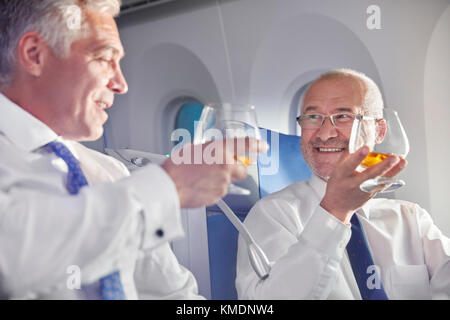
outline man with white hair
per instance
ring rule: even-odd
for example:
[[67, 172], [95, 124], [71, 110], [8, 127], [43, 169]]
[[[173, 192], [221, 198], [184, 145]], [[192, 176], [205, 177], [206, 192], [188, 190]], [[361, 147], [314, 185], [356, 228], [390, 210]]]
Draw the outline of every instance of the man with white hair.
[[369, 300], [450, 298], [450, 239], [442, 234], [426, 211], [415, 204], [404, 201], [377, 198], [373, 199], [377, 192], [367, 193], [358, 188], [363, 181], [379, 176], [394, 177], [405, 167], [406, 161], [391, 154], [383, 161], [360, 173], [355, 170], [369, 152], [369, 147], [365, 146], [350, 155], [348, 150], [350, 134], [354, 118], [361, 115], [378, 119], [382, 116], [383, 106], [382, 96], [376, 84], [364, 74], [348, 69], [340, 69], [323, 74], [311, 83], [303, 97], [298, 122], [302, 129], [301, 148], [305, 161], [313, 172], [309, 181], [298, 182], [260, 200], [248, 214], [245, 224], [273, 264], [268, 278], [260, 280], [250, 265], [245, 241], [239, 239], [236, 285], [239, 299], [365, 299]]
[[[114, 18], [120, 11], [120, 0], [0, 0], [0, 298], [74, 299], [199, 298], [196, 282], [191, 273], [179, 265], [167, 242], [183, 234], [179, 207], [198, 207], [214, 203], [226, 193], [228, 183], [245, 177], [245, 168], [240, 163], [205, 165], [175, 164], [170, 158], [160, 166], [149, 165], [131, 176], [120, 162], [85, 147], [76, 141], [96, 140], [101, 136], [107, 116], [106, 109], [112, 106], [115, 94], [125, 94], [128, 88], [119, 64], [125, 54]], [[245, 145], [255, 152], [267, 147], [250, 138]], [[234, 150], [225, 150], [228, 158], [233, 159]], [[205, 146], [196, 146], [193, 152], [202, 151]]]

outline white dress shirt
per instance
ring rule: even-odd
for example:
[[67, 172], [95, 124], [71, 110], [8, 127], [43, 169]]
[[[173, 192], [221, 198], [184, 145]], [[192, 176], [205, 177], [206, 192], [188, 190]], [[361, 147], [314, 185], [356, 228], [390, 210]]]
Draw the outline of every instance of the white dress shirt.
[[[159, 166], [151, 165], [137, 171], [131, 177], [123, 164], [112, 158], [87, 148], [76, 142], [64, 140], [43, 123], [0, 94], [0, 296], [4, 298], [71, 299], [98, 298], [99, 279], [119, 269], [127, 299], [148, 298], [197, 298], [196, 282], [191, 273], [179, 265], [167, 242], [183, 235], [177, 191], [171, 179]], [[62, 141], [79, 161], [89, 184], [81, 189], [78, 195], [70, 195], [65, 188], [68, 170], [66, 162], [42, 146], [52, 141]], [[73, 281], [73, 270], [71, 266], [80, 267], [81, 289], [67, 285]]]
[[[245, 224], [268, 257], [274, 264], [268, 278], [261, 281], [250, 266], [245, 241], [239, 238], [236, 286], [240, 299], [362, 299], [346, 251], [346, 246], [351, 236], [351, 228], [330, 214], [319, 205], [325, 193], [326, 183], [314, 174], [310, 180], [296, 183], [276, 193], [267, 196], [256, 203], [245, 220]], [[379, 267], [382, 284], [389, 299], [450, 299], [450, 239], [442, 234], [427, 212], [416, 204], [404, 201], [385, 199], [372, 199], [357, 212], [365, 233], [375, 265]]]

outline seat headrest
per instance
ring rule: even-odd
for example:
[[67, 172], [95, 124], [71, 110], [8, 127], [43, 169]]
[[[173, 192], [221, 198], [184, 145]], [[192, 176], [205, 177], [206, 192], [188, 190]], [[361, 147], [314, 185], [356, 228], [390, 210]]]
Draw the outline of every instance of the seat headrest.
[[269, 194], [280, 190], [295, 182], [309, 179], [311, 175], [311, 171], [305, 161], [301, 151], [300, 140], [300, 136], [283, 134], [275, 131], [267, 130], [267, 141], [270, 147], [269, 152], [265, 155], [261, 155], [258, 160], [259, 193], [261, 198]]
[[[300, 146], [300, 137], [295, 135], [288, 135], [267, 129], [261, 128], [261, 133], [264, 140], [269, 144], [270, 148], [267, 154], [259, 156], [257, 167], [253, 166], [248, 167], [246, 179], [236, 184], [245, 188], [251, 191], [250, 196], [228, 194], [223, 199], [238, 216], [244, 217], [258, 200], [266, 195], [280, 190], [295, 182], [305, 180], [310, 178], [311, 172], [303, 158]], [[222, 212], [217, 206], [211, 206], [206, 209], [210, 212]]]

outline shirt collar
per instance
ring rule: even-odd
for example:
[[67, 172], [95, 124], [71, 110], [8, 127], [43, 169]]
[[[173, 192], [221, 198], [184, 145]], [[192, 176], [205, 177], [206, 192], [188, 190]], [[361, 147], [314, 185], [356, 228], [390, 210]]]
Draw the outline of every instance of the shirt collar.
[[314, 173], [311, 174], [310, 182], [309, 180], [310, 185], [318, 196], [320, 198], [318, 199], [322, 199], [324, 197], [326, 190], [326, 182], [319, 177], [319, 176]]
[[52, 129], [29, 113], [10, 100], [4, 95], [0, 93], [0, 114], [2, 115], [0, 118], [0, 131], [19, 148], [25, 151], [30, 152], [39, 148], [58, 138], [58, 136]]
[[[324, 197], [326, 190], [327, 184], [324, 180], [314, 173], [313, 172], [309, 181], [310, 185], [318, 196], [320, 200]], [[369, 208], [368, 203], [361, 208], [356, 211], [358, 214], [362, 215], [368, 219], [369, 217]], [[369, 202], [370, 204], [370, 199]]]

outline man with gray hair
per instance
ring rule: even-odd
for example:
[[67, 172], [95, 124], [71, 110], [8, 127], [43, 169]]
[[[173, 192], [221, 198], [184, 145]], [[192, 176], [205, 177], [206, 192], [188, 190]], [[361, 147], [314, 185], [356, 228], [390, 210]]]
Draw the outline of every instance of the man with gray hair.
[[[85, 147], [76, 141], [97, 140], [103, 133], [103, 125], [107, 119], [106, 109], [112, 106], [115, 94], [125, 94], [128, 88], [120, 67], [124, 52], [114, 18], [120, 11], [120, 0], [0, 0], [0, 296], [8, 298], [69, 299], [199, 298], [196, 283], [191, 273], [179, 265], [167, 242], [183, 234], [179, 207], [198, 207], [214, 203], [226, 193], [228, 183], [245, 177], [245, 168], [240, 163], [205, 165], [175, 164], [170, 158], [160, 166], [150, 165], [131, 175], [120, 162]], [[248, 138], [245, 145], [255, 153], [268, 147]], [[235, 150], [224, 150], [227, 158], [233, 159]], [[204, 147], [200, 145], [192, 150], [202, 152]]]
[[393, 155], [362, 172], [357, 172], [356, 168], [369, 152], [369, 147], [365, 146], [350, 155], [348, 150], [350, 134], [354, 118], [358, 115], [364, 115], [379, 119], [383, 113], [383, 100], [377, 85], [362, 73], [347, 69], [339, 69], [323, 74], [311, 83], [305, 93], [300, 106], [301, 115], [297, 119], [302, 130], [301, 141], [301, 152], [312, 173], [310, 180], [295, 183], [278, 192], [269, 195], [256, 203], [245, 220], [245, 225], [273, 263], [269, 276], [264, 280], [257, 277], [250, 264], [245, 241], [239, 238], [236, 285], [239, 298], [244, 299], [410, 299], [450, 299], [450, 239], [442, 234], [426, 211], [415, 204], [404, 201], [378, 198], [373, 199], [377, 191], [369, 193], [361, 191], [359, 187], [362, 182], [378, 176], [394, 177], [407, 165], [405, 160]]

